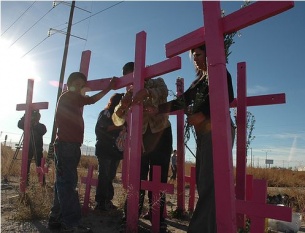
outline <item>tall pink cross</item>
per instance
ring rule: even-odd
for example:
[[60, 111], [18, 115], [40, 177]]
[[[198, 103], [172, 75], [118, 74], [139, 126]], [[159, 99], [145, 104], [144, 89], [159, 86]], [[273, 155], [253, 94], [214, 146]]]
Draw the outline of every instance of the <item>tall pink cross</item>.
[[[246, 140], [247, 130], [246, 122], [247, 112], [247, 106], [269, 105], [272, 104], [280, 104], [285, 103], [285, 94], [282, 93], [278, 94], [273, 94], [260, 96], [256, 96], [246, 97], [246, 63], [242, 62], [237, 64], [237, 97], [231, 105], [231, 107], [237, 107], [237, 151], [236, 174], [236, 199], [246, 200], [246, 160], [247, 150], [246, 146], [247, 142]], [[240, 227], [244, 225], [245, 221], [244, 215], [239, 214], [237, 217], [237, 225]]]
[[22, 154], [21, 176], [20, 185], [20, 190], [23, 194], [24, 193], [26, 189], [27, 177], [28, 170], [27, 166], [28, 162], [28, 155], [30, 138], [31, 132], [30, 134], [31, 122], [32, 112], [33, 110], [46, 109], [48, 108], [48, 102], [44, 102], [32, 103], [33, 93], [34, 84], [34, 80], [30, 79], [28, 79], [28, 85], [27, 90], [26, 103], [24, 104], [17, 104], [16, 109], [18, 111], [25, 110], [24, 134], [24, 136]]
[[[185, 170], [184, 166], [185, 162], [185, 155], [184, 134], [184, 112], [183, 110], [179, 110], [174, 112], [173, 112], [169, 115], [176, 115], [177, 119], [176, 123], [177, 125], [177, 147], [176, 145], [177, 151], [177, 209], [183, 212], [185, 209], [185, 194], [184, 196], [185, 190]], [[177, 96], [181, 95], [184, 91], [184, 79], [182, 78], [177, 78], [176, 83], [176, 88]]]
[[[127, 232], [137, 233], [138, 214], [138, 210], [140, 183], [140, 163], [141, 155], [142, 133], [142, 121], [143, 105], [134, 105], [131, 110], [132, 113], [131, 126], [127, 129], [131, 132], [128, 132], [133, 141], [130, 145], [127, 156], [124, 157], [123, 164], [126, 160], [133, 162], [127, 168], [127, 172], [129, 176], [127, 181], [128, 187], [127, 208], [128, 212], [127, 219]], [[126, 86], [133, 84], [134, 93], [135, 93], [144, 87], [144, 80], [152, 78], [181, 68], [181, 58], [177, 57], [171, 58], [153, 65], [145, 67], [146, 43], [146, 33], [143, 31], [136, 35], [135, 64], [134, 72], [123, 76], [116, 82], [115, 89], [119, 89]], [[88, 87], [90, 91], [94, 91], [101, 90], [107, 86], [110, 78], [103, 79], [100, 79], [87, 81], [86, 87]]]
[[[222, 18], [221, 15], [220, 2], [217, 1], [213, 2], [203, 2], [204, 17], [205, 27], [200, 28], [166, 45], [166, 53], [167, 57], [172, 57], [202, 44], [206, 42], [208, 60], [211, 114], [212, 128], [212, 138], [213, 142], [218, 142], [213, 144], [215, 193], [217, 228], [219, 232], [226, 232], [231, 233], [236, 232], [236, 216], [235, 198], [233, 176], [233, 170], [231, 138], [231, 127], [228, 100], [228, 93], [226, 79], [226, 63], [224, 49], [223, 35], [231, 33], [263, 20], [273, 16], [293, 7], [293, 2], [257, 2], [250, 5]], [[227, 196], [222, 194], [227, 192]]]
[[152, 232], [154, 233], [158, 233], [160, 228], [160, 203], [161, 197], [160, 192], [167, 193], [174, 193], [174, 185], [172, 184], [161, 183], [161, 167], [159, 166], [153, 166], [153, 176], [152, 181], [146, 181], [142, 180], [141, 183], [141, 189], [151, 191], [152, 193]]
[[[185, 155], [184, 134], [184, 112], [181, 110], [176, 112], [177, 118], [177, 208], [182, 211], [186, 210], [185, 209], [185, 181], [184, 183], [185, 171], [184, 167], [185, 161]], [[177, 96], [181, 95], [184, 91], [184, 79], [178, 79], [176, 84], [177, 88]]]

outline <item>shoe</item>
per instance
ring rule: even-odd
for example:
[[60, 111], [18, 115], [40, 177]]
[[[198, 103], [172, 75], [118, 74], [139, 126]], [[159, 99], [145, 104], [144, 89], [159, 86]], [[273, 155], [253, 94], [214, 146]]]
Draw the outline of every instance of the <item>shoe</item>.
[[57, 218], [50, 216], [48, 222], [48, 228], [52, 230], [54, 229], [58, 229], [61, 228], [61, 223], [58, 218]]
[[92, 230], [89, 228], [82, 225], [76, 226], [78, 227], [73, 227], [65, 226], [63, 225], [61, 229], [61, 232], [68, 233], [92, 233]]

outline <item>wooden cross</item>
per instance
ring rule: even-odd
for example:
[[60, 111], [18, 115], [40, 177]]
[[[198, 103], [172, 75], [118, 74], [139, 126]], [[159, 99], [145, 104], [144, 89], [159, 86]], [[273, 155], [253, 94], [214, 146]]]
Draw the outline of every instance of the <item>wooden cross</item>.
[[36, 167], [36, 172], [38, 173], [39, 179], [40, 184], [43, 185], [44, 183], [44, 178], [46, 173], [48, 173], [48, 168], [49, 167], [45, 166], [46, 160], [44, 157], [41, 160], [41, 165], [40, 167]]
[[[142, 105], [136, 105], [131, 108], [132, 115], [132, 119], [128, 128], [128, 132], [129, 138], [132, 138], [134, 143], [129, 143], [130, 147], [128, 151], [124, 153], [123, 167], [126, 162], [132, 161], [132, 166], [127, 166], [126, 172], [127, 172], [129, 176], [127, 181], [128, 187], [128, 196], [127, 200], [128, 216], [128, 226], [127, 224], [128, 231], [135, 233], [137, 230], [138, 208], [140, 184], [140, 167], [142, 136], [142, 111], [143, 113]], [[135, 66], [134, 72], [123, 76], [119, 79], [117, 81], [115, 85], [115, 89], [119, 89], [126, 86], [133, 84], [134, 92], [135, 93], [139, 90], [144, 87], [144, 80], [177, 70], [181, 68], [181, 58], [177, 57], [171, 58], [153, 65], [145, 67], [146, 43], [146, 33], [143, 31], [136, 35]], [[86, 91], [96, 91], [105, 89], [108, 85], [111, 78], [102, 78], [104, 79], [99, 79], [87, 81], [86, 86]], [[80, 71], [84, 73], [83, 69], [88, 70], [90, 56], [83, 54]]]
[[282, 206], [277, 206], [269, 204], [266, 204], [267, 190], [267, 182], [264, 180], [253, 179], [253, 196], [251, 201], [236, 200], [236, 209], [237, 213], [242, 213], [248, 215], [251, 220], [251, 233], [259, 233], [264, 232], [265, 224], [265, 218], [269, 218], [281, 220], [290, 222], [292, 218], [292, 209], [288, 207]]
[[[176, 110], [178, 111], [171, 112], [170, 115], [176, 115], [177, 119], [176, 123], [177, 125], [177, 144], [176, 149], [177, 147], [177, 209], [183, 212], [185, 211], [185, 194], [184, 196], [185, 190], [185, 155], [184, 134], [184, 111], [182, 110]], [[177, 78], [176, 83], [176, 88], [177, 96], [181, 95], [184, 91], [184, 79], [182, 78]]]
[[191, 167], [191, 172], [190, 176], [186, 176], [185, 178], [185, 182], [188, 182], [190, 184], [189, 191], [189, 199], [188, 210], [191, 212], [195, 211], [194, 210], [195, 196], [196, 180], [196, 172], [195, 167]]
[[[184, 135], [184, 114], [183, 110], [181, 110], [176, 112], [177, 120], [177, 208], [183, 212], [184, 212], [185, 208], [185, 183], [184, 179], [185, 175], [185, 170], [184, 166], [185, 162], [185, 156]], [[177, 96], [181, 95], [184, 91], [184, 79], [178, 79], [176, 84], [177, 88]]]
[[89, 202], [90, 196], [91, 186], [93, 186], [97, 187], [98, 183], [98, 179], [93, 178], [93, 167], [91, 164], [88, 169], [88, 172], [87, 177], [81, 177], [81, 183], [82, 183], [86, 184], [85, 191], [84, 201], [82, 209], [82, 213], [85, 214], [88, 212], [89, 208]]
[[27, 179], [28, 167], [27, 169], [29, 145], [30, 137], [32, 110], [47, 109], [48, 107], [48, 102], [44, 102], [32, 103], [33, 94], [34, 80], [30, 79], [28, 79], [28, 85], [27, 90], [26, 103], [24, 104], [17, 104], [16, 109], [18, 111], [25, 110], [24, 134], [23, 144], [22, 155], [21, 176], [20, 183], [20, 191], [25, 194]]
[[[226, 63], [224, 49], [223, 35], [231, 33], [273, 16], [293, 7], [293, 2], [257, 2], [250, 5], [222, 18], [221, 15], [220, 2], [203, 2], [204, 17], [205, 27], [200, 28], [166, 45], [166, 53], [167, 57], [171, 57], [196, 47], [204, 43], [206, 43], [208, 61], [210, 98], [212, 130], [212, 138], [213, 142], [218, 142], [213, 144], [214, 173], [215, 189], [216, 210], [217, 228], [219, 232], [226, 232], [231, 233], [236, 232], [236, 224], [235, 196], [234, 191], [231, 137], [231, 127], [228, 102], [228, 94], [226, 78]], [[227, 196], [222, 194], [227, 192]]]
[[[152, 181], [146, 181], [142, 180], [141, 183], [141, 189], [151, 191], [152, 193], [152, 207], [151, 205], [152, 213], [152, 232], [154, 233], [158, 233], [160, 228], [160, 203], [161, 197], [160, 193], [170, 193], [170, 194], [174, 193], [174, 186], [173, 184], [161, 183], [161, 167], [159, 166], [153, 166], [153, 176]], [[165, 202], [164, 205], [166, 204]]]
[[[246, 63], [242, 62], [237, 64], [237, 97], [231, 105], [231, 107], [237, 107], [237, 151], [236, 174], [236, 199], [246, 200], [246, 170], [247, 140], [247, 128], [246, 123], [247, 119], [247, 106], [269, 105], [274, 104], [280, 104], [285, 103], [285, 93], [256, 96], [246, 97]], [[242, 227], [244, 224], [244, 215], [237, 215], [237, 223], [238, 227]]]
[[[142, 121], [143, 105], [133, 105], [131, 110], [132, 116], [128, 134], [133, 141], [130, 145], [128, 152], [128, 156], [124, 156], [123, 164], [127, 161], [133, 161], [131, 165], [127, 167], [128, 179], [128, 183], [127, 208], [128, 212], [127, 219], [127, 232], [137, 233], [139, 195], [140, 185], [140, 163], [141, 155], [142, 133]], [[134, 94], [144, 87], [144, 80], [152, 78], [181, 68], [181, 58], [177, 57], [171, 58], [153, 65], [145, 67], [146, 43], [146, 33], [143, 31], [136, 35], [135, 64], [134, 72], [123, 76], [119, 79], [117, 81], [115, 85], [115, 89], [119, 89], [126, 86], [133, 84]], [[88, 87], [88, 91], [95, 91], [104, 89], [108, 85], [110, 77], [105, 79], [91, 80], [87, 82], [86, 87]]]

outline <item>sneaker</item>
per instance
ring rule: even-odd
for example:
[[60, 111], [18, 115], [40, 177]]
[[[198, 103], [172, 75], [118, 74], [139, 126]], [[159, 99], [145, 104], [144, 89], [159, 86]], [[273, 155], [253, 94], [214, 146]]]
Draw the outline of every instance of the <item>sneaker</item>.
[[63, 225], [61, 229], [61, 232], [70, 233], [92, 233], [92, 230], [89, 228], [82, 225], [76, 226], [78, 227], [73, 227], [65, 226]]
[[61, 228], [61, 223], [58, 218], [57, 218], [50, 216], [48, 222], [48, 228], [52, 230], [54, 229], [58, 229]]

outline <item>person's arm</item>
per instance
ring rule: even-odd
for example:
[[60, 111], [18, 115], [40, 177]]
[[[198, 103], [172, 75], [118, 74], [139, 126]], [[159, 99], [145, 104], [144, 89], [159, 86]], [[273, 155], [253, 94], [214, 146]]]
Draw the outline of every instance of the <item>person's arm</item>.
[[103, 97], [112, 89], [115, 87], [115, 83], [118, 78], [117, 77], [113, 77], [110, 81], [109, 85], [103, 90], [94, 95], [90, 97], [89, 97], [92, 102], [92, 103], [96, 103], [98, 101]]
[[125, 118], [127, 114], [127, 113], [132, 101], [132, 92], [130, 89], [123, 97], [120, 102], [115, 108], [114, 112], [112, 115], [112, 120], [115, 126], [120, 126], [124, 124], [125, 122]]

